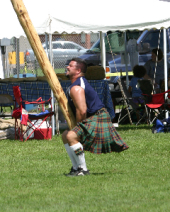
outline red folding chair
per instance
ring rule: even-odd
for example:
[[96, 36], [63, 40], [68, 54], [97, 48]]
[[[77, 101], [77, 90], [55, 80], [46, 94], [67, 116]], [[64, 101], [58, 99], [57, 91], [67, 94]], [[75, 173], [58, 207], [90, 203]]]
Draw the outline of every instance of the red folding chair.
[[[146, 94], [143, 95], [150, 98], [147, 99], [151, 99], [149, 103], [146, 104], [146, 108], [148, 120], [149, 124], [152, 124], [156, 118], [163, 119], [165, 118], [165, 114], [167, 110], [168, 112], [170, 108], [170, 104], [167, 103], [167, 99], [169, 98], [170, 94], [170, 89], [167, 91], [162, 93], [154, 94], [150, 96]], [[165, 94], [168, 93], [167, 98], [166, 100], [165, 98]]]
[[[51, 118], [53, 114], [54, 116], [54, 112], [52, 112], [51, 98], [46, 101], [43, 101], [41, 97], [34, 101], [30, 102], [23, 100], [19, 86], [13, 86], [13, 91], [15, 100], [15, 104], [12, 116], [13, 117], [15, 118], [15, 139], [19, 139], [23, 142], [23, 139], [28, 140], [34, 132], [39, 131], [37, 139], [51, 139], [52, 137], [52, 131], [50, 127], [49, 123], [51, 123]], [[42, 110], [43, 111], [35, 115], [34, 113], [30, 114], [25, 108], [30, 105], [30, 104], [36, 106], [41, 106]], [[43, 130], [41, 130], [41, 127], [44, 122], [46, 122], [47, 129], [45, 134]], [[45, 110], [45, 105], [49, 104], [48, 105], [50, 104], [50, 112], [49, 110]], [[23, 131], [23, 125], [26, 125], [27, 127], [25, 131]], [[21, 120], [19, 124], [19, 119]], [[31, 130], [31, 133], [27, 133], [30, 132]]]

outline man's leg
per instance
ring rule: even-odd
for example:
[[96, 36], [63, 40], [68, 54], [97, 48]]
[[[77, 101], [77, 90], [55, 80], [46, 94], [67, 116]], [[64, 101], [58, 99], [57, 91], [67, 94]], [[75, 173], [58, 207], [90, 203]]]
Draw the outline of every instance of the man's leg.
[[70, 148], [70, 147], [66, 138], [66, 136], [68, 132], [69, 131], [64, 131], [62, 135], [62, 139], [66, 150], [69, 156], [72, 163], [73, 170], [77, 170], [78, 168], [78, 166], [73, 154], [71, 149]]
[[85, 155], [84, 153], [82, 144], [79, 142], [76, 134], [74, 131], [69, 131], [66, 136], [66, 138], [67, 140], [75, 160], [76, 160], [78, 167], [84, 169], [82, 170], [87, 171], [87, 169], [85, 159]]
[[89, 171], [87, 169], [85, 160], [85, 156], [83, 151], [83, 147], [81, 143], [78, 140], [76, 133], [72, 131], [65, 131], [62, 136], [63, 142], [70, 158], [72, 162], [74, 169], [77, 169], [77, 171], [76, 171], [72, 169], [71, 168], [71, 172], [66, 176], [71, 176], [88, 175], [89, 173]]

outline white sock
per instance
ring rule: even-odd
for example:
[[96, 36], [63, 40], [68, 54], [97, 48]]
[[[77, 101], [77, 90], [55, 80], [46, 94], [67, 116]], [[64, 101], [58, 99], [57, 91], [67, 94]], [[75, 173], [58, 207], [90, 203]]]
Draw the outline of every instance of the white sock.
[[83, 151], [83, 147], [81, 143], [79, 141], [78, 143], [71, 146], [70, 147], [70, 148], [72, 151], [75, 159], [77, 163], [78, 167], [82, 168], [84, 171], [88, 171], [87, 170], [85, 159], [85, 155]]
[[73, 154], [73, 153], [69, 145], [68, 144], [67, 142], [66, 144], [64, 144], [66, 150], [71, 160], [73, 167], [73, 169], [77, 170], [78, 168], [78, 166]]

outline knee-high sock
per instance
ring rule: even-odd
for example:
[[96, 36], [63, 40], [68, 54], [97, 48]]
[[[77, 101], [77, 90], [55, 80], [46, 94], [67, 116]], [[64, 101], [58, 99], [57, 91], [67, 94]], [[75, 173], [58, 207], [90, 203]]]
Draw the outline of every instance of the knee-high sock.
[[77, 170], [78, 168], [78, 166], [73, 154], [73, 153], [69, 145], [68, 144], [67, 142], [65, 145], [64, 145], [67, 152], [71, 160], [73, 167], [73, 169]]
[[77, 163], [78, 167], [83, 168], [84, 171], [88, 171], [87, 170], [85, 159], [85, 155], [84, 153], [82, 144], [79, 142], [78, 143], [71, 146], [70, 147], [70, 148], [72, 151], [75, 159]]

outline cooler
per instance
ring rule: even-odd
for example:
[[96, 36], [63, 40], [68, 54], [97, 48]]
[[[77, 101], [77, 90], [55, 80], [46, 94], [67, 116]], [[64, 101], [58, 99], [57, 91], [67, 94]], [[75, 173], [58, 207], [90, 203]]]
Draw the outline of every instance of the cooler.
[[[48, 121], [47, 122], [45, 121], [41, 124], [40, 128], [36, 129], [35, 130], [30, 137], [32, 139], [51, 139], [52, 137], [52, 128]], [[35, 125], [36, 128], [42, 121], [41, 119], [37, 121]], [[28, 133], [27, 137], [33, 130], [34, 129], [30, 129], [29, 131], [28, 129]], [[32, 122], [35, 123], [35, 121]]]
[[34, 139], [42, 139], [40, 140], [45, 139], [51, 139], [52, 137], [52, 128], [50, 127], [48, 128], [40, 128], [35, 130], [34, 133]]

